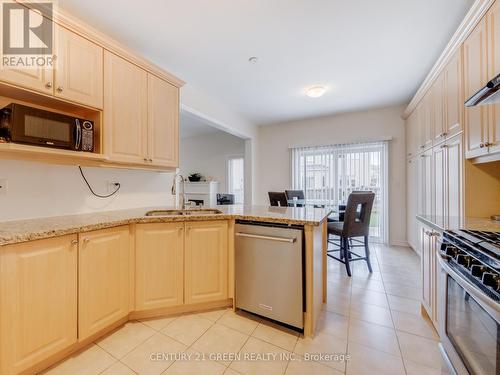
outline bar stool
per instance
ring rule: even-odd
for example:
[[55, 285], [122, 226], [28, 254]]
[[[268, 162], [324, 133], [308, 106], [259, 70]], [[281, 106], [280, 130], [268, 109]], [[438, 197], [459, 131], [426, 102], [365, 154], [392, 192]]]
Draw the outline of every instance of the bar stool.
[[[351, 276], [350, 262], [354, 261], [365, 260], [370, 273], [372, 273], [372, 269], [369, 256], [370, 254], [368, 242], [369, 232], [369, 225], [375, 194], [371, 192], [369, 193], [354, 193], [349, 195], [343, 222], [328, 222], [328, 242], [338, 247], [338, 249], [328, 250], [326, 255], [346, 265], [347, 276]], [[357, 247], [365, 247], [365, 256], [361, 256], [350, 249]], [[335, 242], [330, 236], [336, 236], [340, 237], [340, 243]], [[354, 245], [351, 240], [356, 237], [362, 237], [364, 240], [356, 240]], [[340, 257], [333, 256], [335, 252], [339, 252]]]

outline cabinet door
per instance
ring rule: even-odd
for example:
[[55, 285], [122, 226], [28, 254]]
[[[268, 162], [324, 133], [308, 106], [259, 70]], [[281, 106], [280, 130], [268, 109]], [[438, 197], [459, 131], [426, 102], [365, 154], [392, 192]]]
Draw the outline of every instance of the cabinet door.
[[62, 27], [58, 26], [56, 30], [58, 38], [57, 66], [55, 72], [55, 96], [75, 102], [97, 108], [102, 108], [103, 102], [103, 49], [99, 46], [80, 36]]
[[[487, 80], [486, 41], [486, 20], [483, 19], [474, 30], [464, 43], [463, 47], [464, 57], [464, 86], [465, 100], [470, 97], [486, 84]], [[473, 107], [465, 108], [466, 155], [468, 158], [480, 156], [488, 151], [484, 146], [486, 140], [488, 124], [488, 111], [487, 106], [479, 106]]]
[[412, 159], [408, 160], [407, 169], [407, 187], [408, 185], [407, 194], [408, 209], [407, 212], [407, 225], [408, 241], [411, 247], [418, 252], [420, 251], [417, 240], [418, 236], [418, 230], [416, 220], [418, 199], [417, 194], [418, 168], [417, 157]]
[[148, 73], [148, 154], [151, 162], [155, 165], [173, 167], [178, 167], [179, 121], [179, 90], [174, 86]]
[[[500, 2], [496, 1], [492, 6], [488, 12], [488, 19], [487, 17], [489, 31], [488, 36], [489, 45], [488, 46], [489, 65], [488, 74], [488, 79], [491, 79], [500, 73]], [[486, 106], [490, 112], [488, 132], [488, 144], [490, 152], [500, 152], [500, 104]]]
[[444, 75], [441, 73], [436, 80], [431, 90], [431, 96], [433, 115], [433, 140], [434, 144], [438, 143], [444, 140], [446, 136], [445, 112], [444, 95]]
[[418, 176], [419, 176], [418, 181], [418, 200], [419, 204], [418, 211], [419, 214], [427, 215], [431, 215], [433, 210], [432, 209], [432, 150], [428, 150], [420, 155], [419, 161]]
[[125, 226], [84, 233], [80, 236], [79, 269], [79, 338], [80, 341], [103, 329], [129, 314], [129, 274], [130, 240], [129, 227]]
[[446, 159], [447, 166], [446, 167], [447, 178], [446, 189], [447, 209], [448, 225], [450, 222], [450, 217], [461, 217], [463, 210], [463, 153], [462, 136], [459, 135], [447, 141], [447, 145], [446, 150], [447, 154]]
[[135, 292], [136, 302], [136, 310], [163, 308], [171, 306], [181, 305], [183, 301], [184, 230], [184, 223], [137, 224], [135, 238], [136, 244], [135, 248], [136, 254], [136, 288]]
[[407, 156], [410, 158], [416, 155], [418, 151], [418, 146], [417, 144], [418, 140], [416, 139], [418, 134], [418, 117], [417, 119], [418, 114], [415, 109], [411, 114], [406, 121], [406, 136]]
[[419, 118], [421, 123], [420, 128], [421, 133], [420, 136], [421, 142], [420, 149], [426, 149], [432, 147], [433, 135], [433, 123], [434, 113], [432, 97], [432, 89], [425, 96], [422, 100], [421, 114]]
[[[0, 81], [6, 82], [20, 87], [37, 91], [49, 95], [53, 95], [53, 69], [45, 68], [29, 68], [25, 69], [19, 68], [12, 68], [2, 67], [0, 70]], [[48, 30], [51, 28], [43, 28], [43, 30]], [[40, 54], [44, 52], [41, 49]]]
[[113, 162], [136, 163], [142, 164], [147, 162], [147, 72], [133, 64], [105, 50], [104, 57], [104, 138], [105, 152]]
[[76, 342], [77, 338], [77, 248], [76, 235], [58, 237], [2, 247], [0, 251], [0, 374], [18, 374]]
[[446, 136], [448, 137], [452, 136], [462, 130], [462, 115], [464, 106], [464, 102], [462, 92], [462, 50], [459, 49], [445, 67], [443, 72], [444, 78], [445, 117], [445, 128]]
[[432, 195], [432, 214], [441, 217], [445, 217], [445, 204], [446, 200], [445, 195], [445, 182], [446, 172], [445, 174], [446, 167], [445, 163], [446, 155], [446, 145], [441, 145], [433, 148], [432, 153], [432, 168], [433, 172]]
[[421, 228], [421, 265], [422, 287], [422, 304], [431, 318], [433, 317], [432, 306], [432, 263], [431, 244], [432, 240], [431, 231], [423, 225]]
[[185, 254], [185, 303], [188, 304], [223, 300], [228, 297], [228, 225], [226, 221], [213, 221], [209, 222], [186, 222], [186, 229]]

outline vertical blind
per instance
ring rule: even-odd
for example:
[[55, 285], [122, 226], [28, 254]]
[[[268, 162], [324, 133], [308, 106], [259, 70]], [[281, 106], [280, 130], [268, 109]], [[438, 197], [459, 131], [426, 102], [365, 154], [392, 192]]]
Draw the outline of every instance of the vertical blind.
[[370, 234], [373, 239], [383, 242], [387, 242], [387, 233], [388, 193], [387, 189], [388, 173], [388, 141], [307, 147], [291, 148], [291, 173], [292, 179], [291, 184], [294, 189], [304, 190], [306, 200], [313, 203], [330, 205], [335, 206], [346, 203], [350, 192], [358, 190], [369, 190], [375, 192], [375, 197], [370, 226]]

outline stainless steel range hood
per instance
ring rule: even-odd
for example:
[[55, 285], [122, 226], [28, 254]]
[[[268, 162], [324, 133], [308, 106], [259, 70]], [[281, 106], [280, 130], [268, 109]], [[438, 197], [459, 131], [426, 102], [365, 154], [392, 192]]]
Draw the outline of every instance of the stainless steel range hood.
[[500, 103], [500, 74], [499, 74], [485, 85], [487, 86], [482, 88], [465, 102], [465, 107], [471, 107], [480, 105], [484, 105]]

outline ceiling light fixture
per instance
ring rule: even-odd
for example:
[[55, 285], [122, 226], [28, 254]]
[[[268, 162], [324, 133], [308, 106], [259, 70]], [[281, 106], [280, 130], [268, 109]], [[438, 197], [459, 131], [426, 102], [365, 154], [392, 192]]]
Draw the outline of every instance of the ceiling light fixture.
[[252, 56], [254, 57], [250, 57], [248, 60], [249, 63], [256, 64], [258, 61], [258, 57]]
[[322, 96], [326, 92], [326, 88], [323, 86], [314, 86], [306, 90], [306, 95], [311, 98], [317, 98]]

